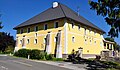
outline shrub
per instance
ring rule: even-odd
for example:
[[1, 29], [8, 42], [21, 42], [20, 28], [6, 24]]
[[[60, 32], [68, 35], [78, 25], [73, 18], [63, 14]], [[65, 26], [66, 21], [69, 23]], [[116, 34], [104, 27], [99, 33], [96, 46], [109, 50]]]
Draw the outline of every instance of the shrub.
[[47, 53], [41, 50], [35, 49], [31, 50], [27, 49], [21, 49], [14, 53], [14, 56], [23, 57], [27, 58], [28, 56], [29, 55], [30, 55], [30, 59], [34, 59], [41, 60], [39, 59], [52, 60], [53, 58], [54, 57], [50, 54], [47, 54]]
[[30, 58], [33, 59], [39, 59], [37, 60], [41, 59], [44, 59], [44, 52], [41, 51], [36, 49], [32, 49], [34, 50], [31, 50], [30, 54]]
[[27, 58], [28, 56], [29, 54], [30, 56], [30, 51], [32, 50], [26, 49], [21, 49], [14, 53], [14, 56], [23, 57]]
[[52, 60], [53, 58], [52, 54], [46, 54], [45, 56], [46, 60]]

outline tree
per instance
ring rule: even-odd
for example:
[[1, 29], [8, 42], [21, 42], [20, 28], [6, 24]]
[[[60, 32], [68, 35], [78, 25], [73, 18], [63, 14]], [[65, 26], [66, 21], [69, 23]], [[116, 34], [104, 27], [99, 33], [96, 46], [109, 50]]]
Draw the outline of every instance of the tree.
[[3, 52], [12, 52], [15, 46], [15, 42], [14, 37], [9, 34], [11, 33], [0, 32], [0, 51]]
[[109, 36], [114, 37], [118, 37], [120, 30], [120, 0], [98, 0], [97, 2], [93, 1], [90, 0], [89, 3], [91, 7], [90, 9], [95, 10], [97, 13], [97, 15], [100, 15], [104, 17], [106, 22], [107, 22], [108, 26], [109, 24], [111, 28], [110, 29], [108, 33]]

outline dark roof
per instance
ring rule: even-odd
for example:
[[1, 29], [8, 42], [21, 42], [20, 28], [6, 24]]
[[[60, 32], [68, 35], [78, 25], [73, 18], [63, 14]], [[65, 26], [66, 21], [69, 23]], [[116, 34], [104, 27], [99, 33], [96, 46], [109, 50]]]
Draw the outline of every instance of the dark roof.
[[58, 7], [54, 8], [52, 7], [43, 12], [39, 14], [24, 22], [14, 28], [15, 29], [25, 26], [26, 26], [39, 23], [41, 22], [45, 22], [51, 20], [57, 19], [60, 18], [64, 18], [64, 17], [72, 19], [79, 22], [83, 24], [94, 28], [103, 32], [104, 32], [104, 31], [90, 22], [81, 16], [79, 15], [78, 17], [77, 13], [72, 10], [66, 6], [62, 4], [59, 4]]

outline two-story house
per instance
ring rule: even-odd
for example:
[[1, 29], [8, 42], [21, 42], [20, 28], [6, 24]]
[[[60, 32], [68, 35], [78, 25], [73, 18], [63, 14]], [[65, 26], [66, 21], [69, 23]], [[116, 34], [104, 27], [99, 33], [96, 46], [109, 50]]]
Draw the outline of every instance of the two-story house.
[[73, 49], [76, 51], [81, 47], [82, 49], [83, 47], [83, 56], [89, 56], [100, 55], [101, 51], [104, 49], [103, 40], [103, 35], [105, 32], [78, 14], [66, 6], [60, 3], [54, 2], [52, 7], [35, 16], [28, 20], [15, 27], [14, 29], [17, 30], [16, 39], [16, 45], [15, 49], [16, 51], [23, 48], [30, 49], [35, 49], [44, 50], [49, 54], [53, 54], [58, 58], [66, 57], [69, 53], [70, 55]]

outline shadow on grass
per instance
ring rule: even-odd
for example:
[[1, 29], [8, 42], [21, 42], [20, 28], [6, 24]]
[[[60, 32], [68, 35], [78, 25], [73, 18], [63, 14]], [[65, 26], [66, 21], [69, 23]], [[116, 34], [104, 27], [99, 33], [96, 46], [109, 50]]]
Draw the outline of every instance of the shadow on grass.
[[92, 60], [85, 59], [77, 57], [78, 58], [76, 58], [72, 60], [66, 60], [66, 62], [72, 62], [74, 64], [87, 64], [87, 65], [86, 69], [89, 70], [105, 70], [109, 69], [112, 70], [110, 69], [115, 70], [120, 70], [120, 65], [117, 63], [104, 61]]

